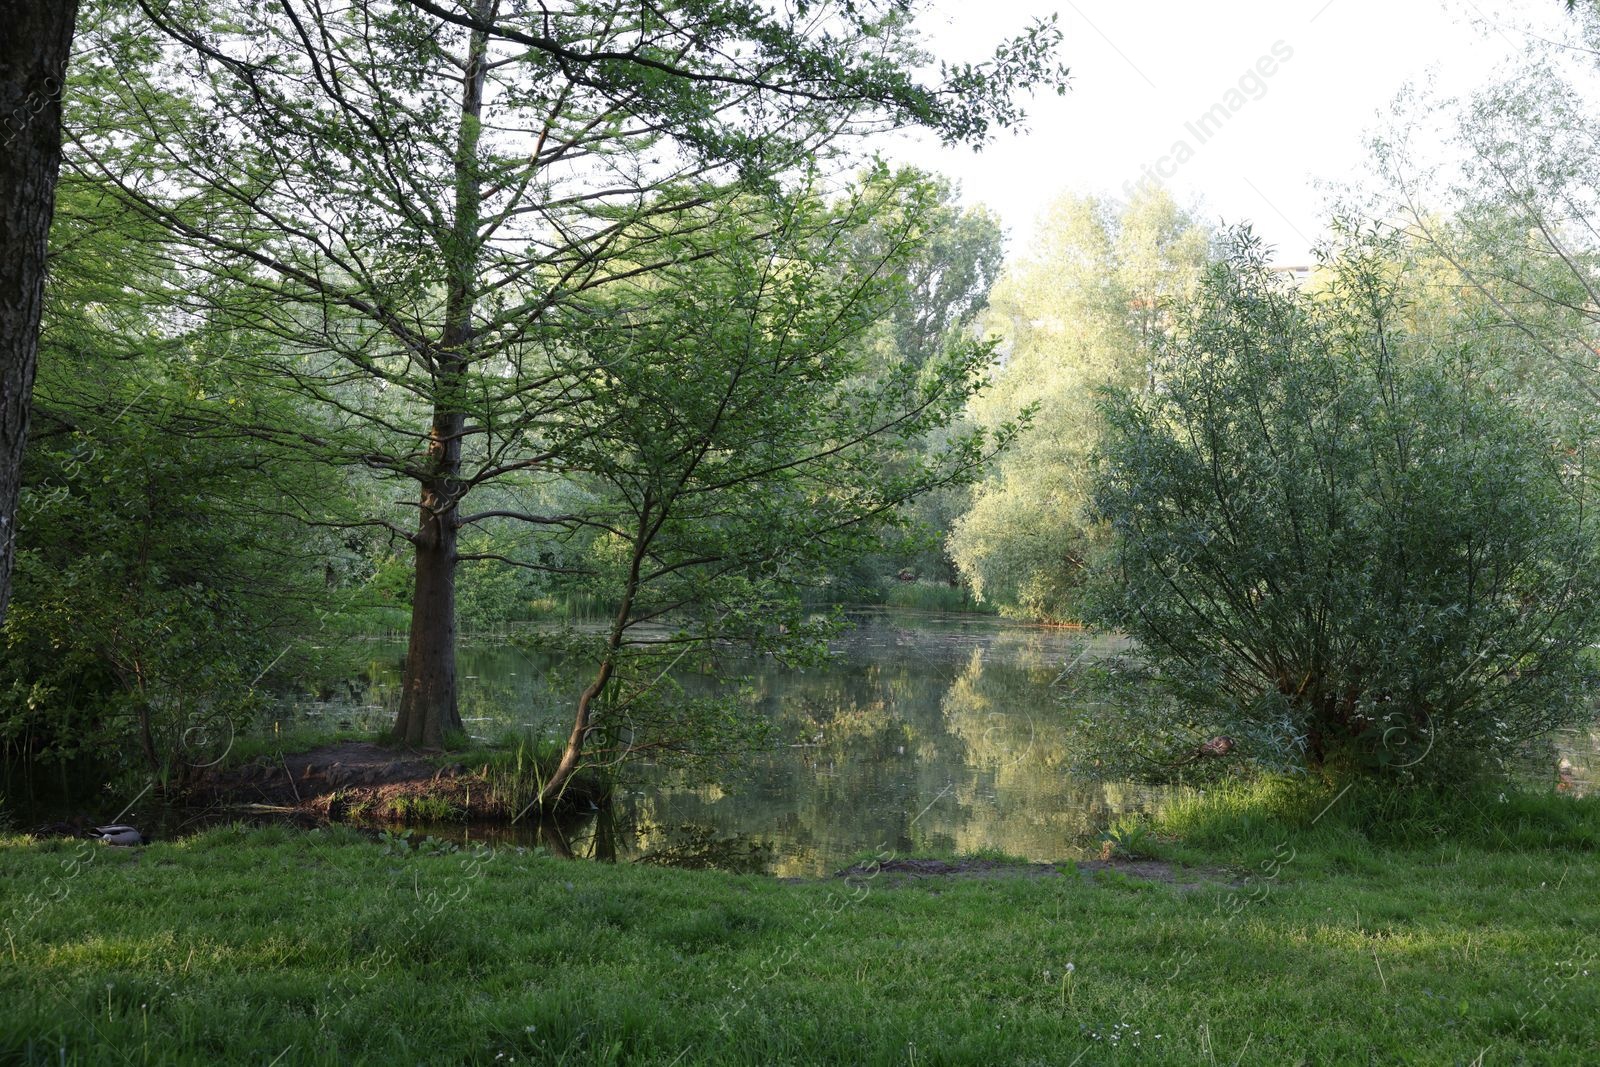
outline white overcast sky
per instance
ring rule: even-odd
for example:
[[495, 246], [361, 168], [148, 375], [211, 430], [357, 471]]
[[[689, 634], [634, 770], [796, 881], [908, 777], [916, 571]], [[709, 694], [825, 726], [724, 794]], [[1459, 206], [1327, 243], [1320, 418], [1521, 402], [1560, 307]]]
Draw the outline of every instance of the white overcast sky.
[[[1314, 182], [1358, 179], [1366, 166], [1364, 140], [1403, 85], [1432, 78], [1442, 92], [1465, 92], [1512, 58], [1523, 41], [1514, 26], [1558, 24], [1563, 17], [1563, 0], [1153, 0], [937, 0], [919, 22], [933, 53], [946, 60], [980, 60], [997, 39], [1054, 9], [1064, 36], [1063, 55], [1073, 74], [1067, 96], [1041, 95], [1030, 106], [1029, 131], [1019, 136], [1004, 132], [980, 154], [923, 144], [886, 145], [887, 154], [943, 172], [961, 182], [964, 202], [986, 204], [1005, 221], [1013, 253], [1025, 244], [1039, 210], [1062, 191], [1118, 195], [1149, 166], [1175, 171], [1174, 146], [1184, 140], [1194, 154], [1164, 181], [1182, 201], [1197, 203], [1211, 220], [1251, 222], [1284, 263], [1305, 262], [1324, 225], [1324, 196]], [[1186, 126], [1220, 102], [1244, 103], [1204, 143]], [[1275, 48], [1293, 54], [1258, 85], [1247, 80], [1242, 95], [1227, 96]], [[1487, 28], [1470, 24], [1474, 14], [1488, 21]]]

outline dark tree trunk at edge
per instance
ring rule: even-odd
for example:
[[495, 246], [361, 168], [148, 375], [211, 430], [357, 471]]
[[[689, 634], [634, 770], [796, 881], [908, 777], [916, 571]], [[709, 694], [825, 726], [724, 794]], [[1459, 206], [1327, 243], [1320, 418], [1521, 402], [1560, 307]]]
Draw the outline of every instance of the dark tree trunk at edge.
[[78, 0], [0, 0], [0, 163], [0, 624], [5, 619], [15, 546], [15, 520], [38, 349], [47, 246], [61, 152], [61, 99]]

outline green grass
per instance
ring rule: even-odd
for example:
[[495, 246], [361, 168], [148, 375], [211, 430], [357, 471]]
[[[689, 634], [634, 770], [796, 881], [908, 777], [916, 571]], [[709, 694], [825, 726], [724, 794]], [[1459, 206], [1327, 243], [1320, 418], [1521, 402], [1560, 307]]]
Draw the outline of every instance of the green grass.
[[[976, 860], [1002, 864], [1027, 865], [1031, 862], [1023, 857], [1007, 853], [998, 848], [981, 847], [967, 852], [958, 852], [950, 849], [924, 848], [895, 854], [893, 859], [914, 860], [928, 860], [954, 863], [964, 860]], [[843, 866], [843, 870], [855, 866], [868, 866], [885, 858], [880, 850], [863, 850], [856, 853]]]
[[341, 831], [225, 828], [133, 851], [0, 837], [0, 1062], [65, 1063], [828, 1063], [971, 1064], [1592, 1063], [1600, 1037], [1600, 802], [1517, 795], [1464, 798], [1451, 808], [1350, 793], [1326, 810], [1330, 794], [1272, 784], [1212, 793], [1149, 826], [1150, 850], [1228, 872], [1192, 892], [1122, 876], [914, 879], [793, 884], [714, 872], [585, 864], [509, 849], [484, 857]]
[[[466, 742], [433, 758], [441, 766], [459, 764], [482, 780], [485, 793], [479, 801], [504, 818], [519, 817], [534, 810], [540, 793], [559, 763], [564, 747], [562, 740], [525, 731], [507, 730], [488, 743]], [[561, 803], [583, 806], [595, 806], [605, 801], [611, 790], [611, 782], [602, 772], [592, 769], [579, 769], [562, 792]], [[415, 815], [412, 821], [428, 821]]]
[[[423, 796], [399, 796], [391, 802], [387, 816], [389, 820], [407, 823], [438, 823], [461, 822], [467, 820], [468, 814], [465, 808], [438, 796], [427, 795]], [[352, 810], [350, 818], [361, 818], [364, 813]]]
[[894, 582], [885, 585], [882, 604], [894, 608], [945, 612], [997, 614], [991, 603], [976, 601], [965, 587], [952, 587], [945, 583], [927, 582]]
[[390, 740], [387, 730], [377, 733], [345, 727], [328, 727], [305, 724], [283, 729], [239, 735], [231, 741], [221, 763], [225, 768], [307, 752], [320, 747], [351, 741], [362, 741], [384, 744]]

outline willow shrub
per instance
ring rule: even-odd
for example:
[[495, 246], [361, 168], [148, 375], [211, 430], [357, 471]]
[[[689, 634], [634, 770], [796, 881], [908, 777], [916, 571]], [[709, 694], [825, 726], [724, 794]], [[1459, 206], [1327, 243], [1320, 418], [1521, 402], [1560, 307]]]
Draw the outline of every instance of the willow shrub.
[[1316, 289], [1300, 290], [1269, 271], [1259, 246], [1245, 233], [1210, 274], [1155, 357], [1146, 387], [1110, 396], [1093, 509], [1114, 529], [1114, 542], [1093, 586], [1093, 617], [1136, 638], [1144, 666], [1179, 690], [1183, 700], [1147, 702], [1143, 727], [1170, 743], [1165, 756], [1179, 765], [1182, 739], [1225, 733], [1238, 741], [1235, 755], [1337, 777], [1371, 772], [1411, 780], [1461, 777], [1509, 755], [1525, 740], [1592, 714], [1585, 697], [1584, 652], [1600, 635], [1600, 572], [1582, 448], [1496, 395], [1493, 339], [1423, 331], [1415, 323], [1441, 321], [1410, 303], [1396, 248], [1371, 239], [1356, 240], [1328, 264]]

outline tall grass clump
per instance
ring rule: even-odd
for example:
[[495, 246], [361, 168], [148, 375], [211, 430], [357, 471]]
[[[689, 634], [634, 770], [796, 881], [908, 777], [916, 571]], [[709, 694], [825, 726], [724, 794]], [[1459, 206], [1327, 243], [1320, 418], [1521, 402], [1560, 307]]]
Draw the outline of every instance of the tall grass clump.
[[1504, 852], [1556, 850], [1589, 853], [1600, 849], [1600, 796], [1577, 797], [1508, 786], [1489, 780], [1447, 787], [1431, 783], [1407, 788], [1381, 779], [1356, 780], [1334, 787], [1307, 777], [1269, 776], [1246, 782], [1230, 782], [1177, 800], [1151, 821], [1158, 836], [1203, 853], [1256, 857], [1311, 852], [1329, 858], [1386, 849], [1465, 847]]
[[946, 583], [896, 581], [886, 587], [883, 596], [884, 605], [892, 608], [936, 612], [997, 614], [996, 608], [991, 603], [976, 601], [966, 586], [952, 586]]
[[[538, 815], [542, 809], [539, 800], [562, 756], [563, 744], [558, 738], [524, 732], [505, 731], [492, 746], [467, 754], [463, 760], [488, 790], [483, 809], [514, 820]], [[611, 779], [599, 768], [590, 768], [574, 777], [558, 799], [557, 806], [584, 804], [597, 807], [609, 799], [612, 787]]]

